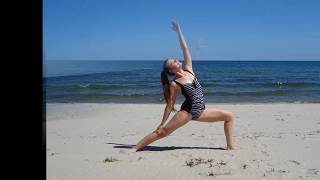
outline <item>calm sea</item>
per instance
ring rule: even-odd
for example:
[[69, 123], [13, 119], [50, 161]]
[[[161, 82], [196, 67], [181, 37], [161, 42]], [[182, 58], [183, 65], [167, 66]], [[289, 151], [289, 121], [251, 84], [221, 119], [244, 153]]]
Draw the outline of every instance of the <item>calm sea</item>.
[[[211, 103], [219, 103], [260, 102], [320, 102], [320, 61], [193, 61], [193, 68], [198, 78], [204, 89], [206, 102]], [[44, 90], [46, 102], [63, 102], [72, 103], [76, 102], [113, 103], [163, 103], [162, 87], [160, 81], [160, 74], [162, 66], [162, 61], [94, 61], [89, 60], [87, 61], [44, 61]], [[180, 103], [185, 99], [181, 94], [177, 98], [177, 103]]]

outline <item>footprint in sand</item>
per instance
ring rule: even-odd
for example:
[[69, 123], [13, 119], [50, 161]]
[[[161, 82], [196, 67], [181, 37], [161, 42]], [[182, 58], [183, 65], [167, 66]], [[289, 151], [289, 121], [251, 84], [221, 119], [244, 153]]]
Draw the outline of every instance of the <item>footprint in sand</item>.
[[282, 139], [281, 138], [283, 137], [280, 135], [278, 136], [272, 136], [272, 138]]
[[135, 136], [137, 134], [133, 133], [129, 133], [131, 134], [127, 134], [120, 136], [122, 137]]
[[265, 148], [267, 148], [267, 145], [265, 144], [260, 144]]
[[186, 155], [184, 156], [192, 157], [192, 155], [191, 154], [183, 153], [180, 155]]
[[264, 137], [265, 134], [262, 132], [253, 132], [252, 135], [255, 140], [256, 140], [261, 137]]
[[287, 170], [285, 170], [277, 169], [279, 170], [272, 168], [271, 169], [266, 171], [263, 176], [265, 177], [267, 173], [269, 176], [270, 174], [274, 175], [278, 177], [283, 177], [281, 176], [286, 175], [291, 171]]
[[290, 160], [288, 161], [297, 165], [300, 165], [301, 163], [295, 160]]
[[145, 157], [141, 157], [141, 155], [138, 159], [138, 161], [146, 159]]
[[258, 160], [254, 159], [253, 160], [249, 160], [248, 165], [251, 167], [256, 169], [260, 168], [260, 162]]
[[90, 136], [87, 137], [93, 139], [94, 139], [98, 136], [94, 135], [90, 135]]
[[180, 157], [178, 155], [174, 154], [170, 154], [170, 156], [177, 157], [175, 158]]
[[307, 172], [308, 175], [319, 175], [320, 171], [316, 169], [308, 169]]
[[261, 151], [262, 154], [266, 156], [270, 156], [270, 154], [265, 151]]
[[275, 120], [282, 121], [286, 121], [282, 118], [278, 118]]
[[49, 154], [51, 155], [50, 156], [58, 155], [60, 153], [53, 152]]

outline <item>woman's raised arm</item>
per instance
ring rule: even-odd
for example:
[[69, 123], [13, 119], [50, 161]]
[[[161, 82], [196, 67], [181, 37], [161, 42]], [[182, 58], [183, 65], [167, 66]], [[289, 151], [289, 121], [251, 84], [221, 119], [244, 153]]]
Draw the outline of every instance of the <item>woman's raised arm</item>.
[[172, 28], [174, 31], [178, 33], [179, 40], [181, 49], [182, 49], [183, 55], [184, 56], [185, 68], [191, 71], [193, 71], [192, 68], [192, 60], [191, 55], [188, 48], [185, 40], [180, 27], [178, 23], [174, 21], [172, 21]]

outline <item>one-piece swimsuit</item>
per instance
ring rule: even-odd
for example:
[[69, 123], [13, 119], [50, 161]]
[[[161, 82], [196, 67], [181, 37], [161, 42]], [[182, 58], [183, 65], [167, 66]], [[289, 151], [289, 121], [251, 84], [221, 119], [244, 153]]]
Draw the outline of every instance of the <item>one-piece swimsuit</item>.
[[181, 110], [187, 111], [187, 112], [191, 113], [192, 117], [192, 120], [194, 120], [198, 119], [205, 108], [205, 103], [204, 98], [203, 91], [202, 87], [193, 73], [187, 70], [185, 70], [194, 76], [194, 81], [193, 79], [192, 83], [188, 83], [182, 84], [175, 80], [174, 81], [178, 84], [180, 85], [183, 96], [184, 94], [185, 100], [181, 106]]

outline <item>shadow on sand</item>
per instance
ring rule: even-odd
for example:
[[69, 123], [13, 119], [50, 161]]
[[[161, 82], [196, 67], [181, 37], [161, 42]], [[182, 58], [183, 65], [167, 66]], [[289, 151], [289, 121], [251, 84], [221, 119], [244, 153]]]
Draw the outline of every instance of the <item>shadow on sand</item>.
[[[204, 149], [221, 150], [227, 150], [224, 148], [220, 148], [222, 147], [217, 148], [211, 147], [192, 147], [170, 146], [146, 146], [141, 150], [138, 151], [164, 151], [180, 149]], [[125, 149], [129, 149], [133, 147], [134, 145], [125, 144], [113, 143], [107, 143], [105, 144], [110, 144], [115, 145], [112, 147], [116, 148]]]

